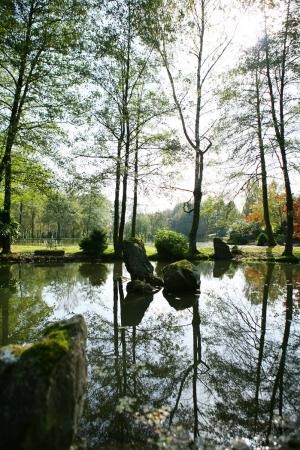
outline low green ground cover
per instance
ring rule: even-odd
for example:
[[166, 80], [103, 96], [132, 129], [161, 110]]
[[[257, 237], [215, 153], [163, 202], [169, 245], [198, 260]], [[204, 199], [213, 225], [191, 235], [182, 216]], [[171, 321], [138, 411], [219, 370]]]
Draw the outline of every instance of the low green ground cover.
[[[274, 259], [280, 261], [284, 246], [277, 246], [272, 248], [264, 247], [247, 247], [240, 246], [242, 253], [241, 259], [247, 258], [248, 259]], [[36, 250], [47, 250], [46, 247], [30, 245], [12, 245], [12, 252], [16, 254], [32, 254]], [[213, 256], [214, 251], [212, 247], [198, 247], [199, 255], [194, 259], [205, 259]], [[78, 245], [71, 245], [67, 246], [56, 247], [60, 250], [64, 250], [66, 254], [75, 254], [81, 251]], [[146, 245], [146, 252], [148, 257], [152, 260], [157, 260], [157, 252], [155, 247], [150, 245]], [[113, 246], [109, 244], [103, 255], [107, 257], [113, 257]], [[300, 247], [294, 247], [294, 256], [300, 259]]]

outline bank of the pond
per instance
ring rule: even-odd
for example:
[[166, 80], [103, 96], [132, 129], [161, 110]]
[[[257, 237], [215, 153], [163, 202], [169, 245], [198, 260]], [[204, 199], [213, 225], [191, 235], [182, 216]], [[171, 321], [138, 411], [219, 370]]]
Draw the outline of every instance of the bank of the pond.
[[[86, 262], [92, 260], [80, 250], [78, 245], [66, 246], [58, 247], [66, 253], [62, 256], [41, 255], [37, 256], [33, 253], [36, 251], [46, 251], [50, 249], [44, 249], [38, 246], [28, 245], [13, 245], [11, 255], [0, 255], [0, 262], [7, 262], [11, 263], [18, 262], [30, 263], [35, 262], [43, 262], [47, 263], [56, 262]], [[277, 246], [272, 248], [266, 247], [244, 246], [240, 246], [241, 253], [234, 256], [233, 260], [239, 262], [264, 261], [269, 261], [281, 263], [284, 262], [299, 263], [300, 259], [300, 246], [294, 247], [294, 257], [283, 257], [282, 254], [284, 250], [284, 246]], [[213, 247], [198, 247], [199, 254], [192, 260], [195, 262], [203, 260], [212, 260], [214, 252]], [[114, 262], [115, 258], [112, 244], [110, 244], [99, 260], [103, 262]], [[151, 261], [160, 261], [155, 247], [149, 245], [145, 247], [147, 255]]]

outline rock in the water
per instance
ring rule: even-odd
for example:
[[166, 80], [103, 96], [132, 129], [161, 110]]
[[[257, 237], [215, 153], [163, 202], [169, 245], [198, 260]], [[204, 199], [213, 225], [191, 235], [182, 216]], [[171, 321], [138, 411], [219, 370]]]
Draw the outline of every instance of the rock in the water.
[[173, 293], [186, 291], [187, 292], [194, 292], [198, 289], [199, 285], [199, 276], [196, 272], [195, 267], [193, 264], [186, 260], [183, 260], [170, 264], [164, 267], [163, 272], [164, 284], [166, 292], [173, 292]]
[[76, 434], [78, 422], [82, 412], [84, 396], [86, 385], [86, 366], [85, 351], [87, 331], [85, 322], [82, 316], [75, 316], [71, 319], [51, 324], [46, 329], [43, 337], [35, 343], [22, 346], [11, 345], [0, 349], [0, 436], [1, 448], [13, 450], [69, 450]]
[[159, 278], [153, 275], [154, 269], [147, 256], [143, 243], [136, 239], [134, 240], [123, 241], [123, 255], [126, 268], [130, 274], [132, 280], [141, 280], [145, 281], [153, 286], [160, 287], [163, 285], [163, 281]]
[[148, 277], [153, 275], [154, 269], [147, 256], [143, 244], [137, 240], [129, 240], [123, 242], [123, 255], [126, 268], [131, 276], [132, 280], [139, 279], [147, 279]]
[[219, 238], [215, 238], [213, 239], [214, 251], [214, 259], [222, 260], [231, 259], [233, 258], [233, 256], [228, 245], [225, 243]]

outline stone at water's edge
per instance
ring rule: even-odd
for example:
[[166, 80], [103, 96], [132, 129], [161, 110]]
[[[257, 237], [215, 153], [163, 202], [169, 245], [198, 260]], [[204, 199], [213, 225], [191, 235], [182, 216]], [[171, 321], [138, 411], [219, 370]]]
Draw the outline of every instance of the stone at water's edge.
[[70, 319], [51, 324], [46, 329], [43, 337], [35, 343], [22, 346], [12, 345], [0, 348], [0, 447], [8, 450], [69, 450], [72, 444], [77, 431], [78, 422], [82, 412], [87, 377], [85, 352], [87, 332], [86, 324], [82, 316], [78, 315]]
[[214, 238], [213, 241], [214, 249], [214, 253], [213, 258], [215, 259], [222, 260], [226, 260], [231, 259], [234, 257], [233, 256], [228, 245], [225, 243], [219, 238]]
[[129, 240], [127, 241], [123, 241], [123, 256], [126, 268], [130, 274], [132, 280], [143, 280], [150, 284], [154, 286], [163, 286], [162, 280], [161, 280], [153, 275], [154, 269], [147, 256], [143, 243], [136, 240]]
[[199, 276], [196, 272], [195, 267], [192, 263], [186, 260], [182, 260], [168, 265], [164, 267], [163, 272], [164, 285], [166, 292], [173, 292], [173, 293], [186, 291], [187, 292], [195, 292], [199, 287]]

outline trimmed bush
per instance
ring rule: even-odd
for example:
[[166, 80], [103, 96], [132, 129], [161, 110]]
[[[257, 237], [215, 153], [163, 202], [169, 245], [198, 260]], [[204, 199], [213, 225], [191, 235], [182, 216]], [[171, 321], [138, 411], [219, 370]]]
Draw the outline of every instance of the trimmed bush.
[[251, 222], [241, 221], [236, 223], [232, 225], [232, 230], [230, 233], [228, 243], [238, 245], [249, 244], [247, 243], [255, 242], [261, 232], [260, 224], [256, 222]]
[[258, 237], [257, 244], [257, 246], [264, 246], [268, 245], [268, 239], [266, 234], [264, 233], [260, 233]]
[[188, 253], [189, 246], [187, 237], [180, 233], [170, 230], [164, 228], [160, 228], [157, 232], [155, 236], [155, 246], [157, 250], [158, 255], [160, 259], [171, 260], [182, 259], [186, 257]]
[[94, 229], [90, 234], [88, 237], [82, 239], [79, 245], [83, 252], [87, 254], [92, 257], [96, 258], [102, 255], [104, 251], [107, 247], [108, 246], [107, 241], [107, 234], [105, 230], [101, 229]]

